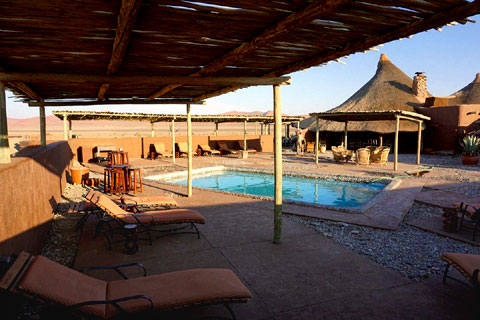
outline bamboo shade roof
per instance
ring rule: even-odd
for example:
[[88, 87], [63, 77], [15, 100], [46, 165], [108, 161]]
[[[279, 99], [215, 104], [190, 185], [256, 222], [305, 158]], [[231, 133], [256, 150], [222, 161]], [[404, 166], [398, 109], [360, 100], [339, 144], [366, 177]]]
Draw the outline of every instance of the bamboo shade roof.
[[[152, 123], [170, 121], [174, 120], [180, 122], [187, 122], [187, 115], [183, 114], [155, 114], [135, 113], [113, 112], [102, 112], [80, 111], [52, 111], [53, 114], [60, 119], [67, 118], [67, 120], [122, 120], [143, 121], [147, 121]], [[191, 122], [215, 122], [219, 123], [230, 122], [251, 122], [274, 123], [274, 116], [254, 116], [232, 115], [191, 115]], [[287, 123], [299, 121], [304, 117], [290, 116], [282, 116], [282, 122]]]
[[182, 1], [176, 0], [124, 0], [120, 1], [86, 0], [75, 2], [56, 0], [34, 0], [12, 1], [0, 0], [0, 81], [4, 81], [24, 101], [86, 101], [112, 99], [158, 101], [164, 99], [198, 101], [252, 85], [289, 82], [277, 77], [324, 63], [381, 44], [453, 22], [466, 23], [468, 17], [480, 12], [480, 1], [450, 0], [436, 1], [404, 0], [365, 0], [361, 1], [333, 0], [302, 1], [246, 0], [221, 1], [217, 0]]

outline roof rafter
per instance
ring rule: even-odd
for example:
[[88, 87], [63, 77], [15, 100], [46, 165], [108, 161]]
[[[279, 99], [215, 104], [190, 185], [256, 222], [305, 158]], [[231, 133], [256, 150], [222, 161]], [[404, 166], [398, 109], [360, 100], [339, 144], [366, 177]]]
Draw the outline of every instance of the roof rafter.
[[[17, 81], [10, 81], [12, 82], [7, 82], [7, 86], [10, 87], [14, 88], [22, 92], [26, 95], [32, 99], [42, 102], [43, 98], [37, 93], [27, 85], [25, 83]], [[4, 72], [5, 71], [1, 66], [0, 68], [0, 72]]]
[[[300, 10], [292, 14], [271, 26], [249, 41], [244, 43], [223, 55], [217, 58], [190, 76], [195, 77], [204, 76], [220, 70], [238, 60], [269, 42], [274, 38], [291, 30], [300, 28], [310, 23], [315, 19], [323, 15], [327, 15], [348, 1], [346, 0], [317, 0]], [[172, 90], [181, 86], [181, 84], [171, 84], [160, 89], [149, 96], [148, 99], [153, 99], [161, 96]]]
[[282, 85], [288, 85], [291, 81], [291, 77], [200, 77], [178, 76], [174, 77], [149, 75], [129, 75], [131, 76], [111, 75], [69, 74], [39, 73], [16, 73], [0, 72], [0, 81], [10, 81], [39, 82], [48, 82], [52, 83], [59, 82], [82, 83], [95, 83], [132, 84], [164, 84], [179, 83], [187, 85], [228, 85], [232, 84], [255, 85], [271, 85], [275, 84]]
[[[355, 52], [367, 50], [375, 46], [420, 32], [426, 31], [433, 28], [442, 26], [450, 22], [465, 19], [473, 13], [480, 13], [480, 0], [475, 0], [474, 2], [466, 3], [458, 6], [453, 9], [445, 11], [441, 13], [435, 13], [428, 17], [401, 27], [392, 29], [382, 34], [367, 38], [362, 39], [355, 42], [349, 43], [337, 50], [331, 50], [327, 51], [308, 59], [300, 61], [285, 67], [263, 75], [269, 77], [286, 74], [306, 69], [344, 56]], [[223, 88], [219, 90], [197, 96], [192, 100], [202, 100], [237, 90], [246, 86], [233, 86]]]
[[[131, 37], [133, 29], [142, 0], [122, 0], [118, 21], [111, 57], [107, 70], [107, 75], [115, 74], [120, 68], [125, 56]], [[98, 100], [103, 100], [106, 92], [111, 84], [109, 83], [105, 83], [100, 86], [97, 96]]]

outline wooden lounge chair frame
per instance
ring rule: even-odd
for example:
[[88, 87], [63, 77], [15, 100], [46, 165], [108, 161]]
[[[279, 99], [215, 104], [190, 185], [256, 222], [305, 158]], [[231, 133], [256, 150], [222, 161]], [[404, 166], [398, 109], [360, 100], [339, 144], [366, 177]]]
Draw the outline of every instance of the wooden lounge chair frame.
[[[28, 279], [27, 283], [27, 289], [23, 288], [24, 280], [36, 261], [41, 265], [48, 264], [62, 271], [68, 268], [43, 257], [36, 257], [26, 252], [21, 252], [19, 256], [4, 261], [1, 269], [6, 270], [5, 274], [0, 274], [0, 290], [4, 290], [13, 295], [21, 296], [46, 305], [55, 307], [59, 311], [82, 316], [104, 319], [132, 317], [139, 318], [144, 314], [151, 315], [156, 312], [162, 312], [211, 305], [223, 305], [228, 311], [232, 319], [236, 319], [235, 314], [229, 303], [245, 303], [253, 296], [236, 275], [227, 269], [196, 269], [179, 271], [186, 274], [201, 273], [213, 284], [224, 284], [215, 278], [215, 273], [228, 274], [230, 281], [238, 282], [235, 288], [235, 294], [218, 293], [218, 297], [206, 299], [199, 294], [198, 301], [189, 300], [184, 302], [176, 301], [175, 305], [167, 307], [161, 306], [162, 299], [156, 301], [145, 294], [137, 294], [109, 300], [89, 300], [65, 306], [65, 300], [56, 298], [55, 288], [42, 290], [46, 295], [28, 290]], [[113, 270], [123, 279], [115, 282], [129, 281], [122, 269], [133, 267], [139, 268], [142, 272], [142, 277], [148, 278], [146, 268], [141, 264], [136, 262], [109, 266], [95, 266], [82, 268], [79, 272], [84, 272], [90, 270]], [[97, 305], [113, 306], [118, 314], [109, 314], [107, 309], [103, 317], [86, 311], [82, 307]], [[128, 311], [128, 306], [121, 307], [120, 303], [134, 300], [146, 300], [149, 306], [146, 310], [136, 311], [134, 306]], [[161, 284], [164, 280], [153, 275], [150, 281]], [[67, 274], [73, 277], [72, 281], [79, 280], [74, 277], [79, 273], [72, 271]], [[106, 282], [105, 291], [111, 289], [110, 282]], [[176, 273], [172, 272], [163, 275], [169, 276]], [[154, 301], [160, 305], [156, 310]], [[184, 281], [190, 281], [186, 276]], [[230, 285], [226, 291], [232, 288]]]
[[155, 159], [159, 156], [164, 157], [170, 157], [172, 156], [171, 153], [167, 153], [165, 149], [165, 144], [162, 142], [159, 142], [151, 144], [150, 149], [151, 150], [152, 150], [151, 146], [153, 145], [153, 147], [154, 151], [150, 151], [150, 156], [151, 160]]
[[[188, 146], [187, 142], [177, 142], [176, 144], [178, 148], [179, 156], [185, 155], [188, 156]], [[192, 155], [197, 154], [192, 152]]]
[[214, 155], [215, 154], [219, 155], [222, 153], [219, 150], [211, 149], [209, 145], [207, 145], [199, 144], [198, 147], [201, 151], [202, 155], [206, 155], [204, 154], [206, 153], [210, 155]]
[[[128, 254], [136, 252], [136, 240], [147, 240], [151, 246], [153, 244], [151, 232], [163, 233], [164, 236], [174, 234], [196, 234], [198, 239], [200, 239], [200, 233], [195, 223], [201, 223], [201, 222], [189, 220], [172, 220], [163, 222], [153, 221], [150, 223], [144, 223], [138, 217], [143, 214], [147, 214], [153, 211], [143, 211], [136, 213], [128, 212], [124, 210], [113, 201], [105, 195], [97, 191], [92, 190], [85, 198], [103, 210], [107, 214], [99, 220], [95, 233], [94, 238], [99, 234], [103, 234], [108, 242], [109, 249], [112, 249], [112, 244], [123, 241]], [[140, 238], [136, 235], [133, 243], [128, 227], [132, 226], [132, 223], [124, 221], [121, 217], [130, 217], [134, 219], [135, 224], [140, 230], [135, 230], [136, 234], [146, 234], [148, 238]], [[101, 197], [111, 202], [111, 206], [117, 206], [119, 211], [123, 211], [121, 216], [115, 213], [100, 202]], [[165, 229], [160, 227], [174, 224], [182, 224], [182, 226]], [[119, 235], [123, 237], [123, 240], [113, 241], [113, 235]], [[188, 228], [194, 231], [183, 231]]]
[[218, 145], [220, 150], [222, 153], [222, 155], [225, 151], [232, 154], [238, 154], [238, 150], [236, 150], [229, 148], [226, 142], [217, 142]]
[[462, 284], [471, 287], [466, 283], [453, 277], [448, 276], [448, 273], [450, 266], [454, 266], [460, 274], [462, 274], [470, 283], [472, 288], [480, 292], [480, 279], [479, 275], [480, 271], [478, 268], [474, 269], [471, 275], [454, 260], [449, 257], [448, 253], [442, 255], [441, 259], [447, 263], [445, 269], [442, 282], [445, 286], [447, 278], [458, 282]]

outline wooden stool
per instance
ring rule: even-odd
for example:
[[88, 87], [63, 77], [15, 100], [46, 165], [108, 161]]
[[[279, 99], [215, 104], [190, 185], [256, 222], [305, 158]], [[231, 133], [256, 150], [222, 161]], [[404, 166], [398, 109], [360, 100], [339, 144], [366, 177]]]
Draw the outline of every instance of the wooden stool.
[[112, 170], [112, 178], [111, 184], [110, 193], [124, 193], [128, 192], [125, 179], [125, 172], [123, 168], [117, 168], [113, 167]]
[[129, 180], [130, 190], [133, 190], [135, 194], [137, 191], [137, 186], [141, 193], [142, 191], [143, 193], [143, 184], [141, 172], [141, 168], [135, 167], [131, 168], [129, 168]]
[[112, 190], [112, 175], [113, 169], [110, 167], [106, 167], [108, 168], [104, 168], [104, 193], [107, 193], [107, 189], [110, 193]]

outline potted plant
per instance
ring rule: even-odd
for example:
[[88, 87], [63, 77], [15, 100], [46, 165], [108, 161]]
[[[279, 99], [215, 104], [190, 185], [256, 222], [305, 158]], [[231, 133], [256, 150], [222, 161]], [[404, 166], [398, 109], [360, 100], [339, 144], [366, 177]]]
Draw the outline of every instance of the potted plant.
[[462, 163], [465, 165], [477, 165], [479, 160], [478, 157], [478, 150], [480, 142], [480, 138], [474, 135], [468, 135], [466, 136], [465, 136], [460, 144], [463, 149]]

